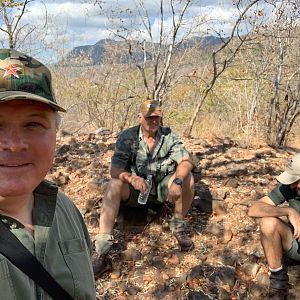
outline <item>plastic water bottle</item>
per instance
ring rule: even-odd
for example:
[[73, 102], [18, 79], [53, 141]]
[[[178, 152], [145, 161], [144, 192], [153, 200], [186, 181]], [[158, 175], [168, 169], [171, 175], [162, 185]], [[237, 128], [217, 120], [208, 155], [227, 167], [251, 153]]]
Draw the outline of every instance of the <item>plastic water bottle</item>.
[[144, 205], [146, 204], [152, 187], [152, 175], [148, 175], [146, 179], [147, 189], [144, 193], [140, 193], [138, 199], [138, 203]]

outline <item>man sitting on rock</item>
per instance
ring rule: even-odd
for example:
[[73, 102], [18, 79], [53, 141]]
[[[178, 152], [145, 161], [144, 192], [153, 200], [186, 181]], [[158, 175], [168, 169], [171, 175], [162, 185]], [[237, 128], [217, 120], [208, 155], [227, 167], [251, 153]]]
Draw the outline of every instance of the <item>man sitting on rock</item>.
[[[248, 215], [252, 217], [261, 217], [260, 223], [261, 241], [269, 266], [270, 272], [270, 278], [269, 299], [286, 299], [288, 292], [288, 280], [287, 267], [283, 260], [283, 256], [300, 262], [300, 197], [300, 153], [297, 153], [290, 161], [285, 171], [277, 177], [278, 184], [269, 194], [258, 201], [248, 210]], [[280, 207], [277, 205], [287, 202], [289, 206]], [[282, 220], [280, 217], [287, 217], [288, 223]]]
[[[153, 184], [148, 202], [157, 203], [162, 203], [167, 200], [175, 204], [175, 210], [173, 216], [169, 221], [169, 226], [183, 252], [192, 249], [194, 245], [190, 238], [186, 233], [186, 220], [184, 220], [193, 200], [194, 194], [194, 179], [191, 171], [193, 167], [189, 154], [177, 136], [167, 127], [161, 126], [162, 114], [161, 106], [158, 101], [145, 100], [142, 104], [138, 115], [139, 125], [128, 129], [122, 132], [117, 141], [115, 151], [111, 163], [111, 179], [108, 185], [106, 193], [103, 200], [100, 221], [100, 233], [96, 236], [95, 247], [98, 254], [102, 256], [108, 252], [113, 243], [113, 237], [112, 233], [121, 202], [127, 206], [132, 207], [144, 207], [137, 202], [139, 192], [144, 193], [147, 188], [147, 184], [144, 179], [150, 174], [153, 176]], [[94, 271], [97, 275], [98, 271], [95, 259]]]

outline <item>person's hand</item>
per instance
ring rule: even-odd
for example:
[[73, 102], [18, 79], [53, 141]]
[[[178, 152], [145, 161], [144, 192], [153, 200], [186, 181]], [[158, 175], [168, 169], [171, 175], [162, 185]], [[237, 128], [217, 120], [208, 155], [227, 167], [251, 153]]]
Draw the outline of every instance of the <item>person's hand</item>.
[[175, 203], [181, 196], [182, 192], [182, 188], [178, 185], [174, 183], [172, 183], [168, 190], [168, 198], [167, 198], [169, 202]]
[[134, 188], [134, 189], [138, 190], [142, 193], [143, 193], [147, 190], [148, 186], [144, 178], [140, 177], [136, 175], [132, 175], [129, 182]]
[[288, 218], [294, 229], [294, 236], [296, 240], [300, 241], [300, 215], [294, 208], [290, 208], [289, 211]]

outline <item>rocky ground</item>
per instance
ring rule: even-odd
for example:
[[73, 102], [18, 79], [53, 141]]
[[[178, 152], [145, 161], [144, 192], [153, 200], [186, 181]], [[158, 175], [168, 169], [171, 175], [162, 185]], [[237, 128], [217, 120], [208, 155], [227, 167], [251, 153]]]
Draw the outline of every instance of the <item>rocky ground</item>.
[[[97, 280], [97, 299], [220, 299], [264, 299], [267, 293], [268, 279], [268, 270], [259, 239], [258, 227], [255, 221], [247, 216], [247, 210], [251, 203], [266, 194], [276, 183], [274, 179], [284, 168], [287, 158], [300, 149], [276, 150], [264, 145], [254, 149], [244, 147], [227, 138], [223, 139], [214, 138], [210, 140], [185, 139], [184, 143], [193, 155], [195, 163], [196, 194], [193, 207], [187, 217], [190, 222], [192, 238], [195, 244], [195, 250], [182, 254], [166, 224], [171, 208], [167, 205], [159, 218], [142, 227], [137, 224], [121, 224], [114, 230], [118, 241], [110, 255], [113, 269]], [[99, 210], [106, 185], [109, 179], [109, 166], [114, 147], [116, 136], [107, 130], [99, 130], [94, 134], [72, 136], [62, 131], [58, 138], [57, 158], [48, 178], [57, 183], [64, 192], [71, 198], [84, 214], [92, 238], [97, 234]], [[300, 278], [300, 267], [290, 268], [291, 286], [289, 299], [300, 299], [300, 291], [298, 285]]]

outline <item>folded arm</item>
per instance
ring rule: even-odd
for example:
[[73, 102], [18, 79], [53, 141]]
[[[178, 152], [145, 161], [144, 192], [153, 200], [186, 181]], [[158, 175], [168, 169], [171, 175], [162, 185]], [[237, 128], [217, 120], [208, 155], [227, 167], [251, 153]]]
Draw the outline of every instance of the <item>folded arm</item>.
[[120, 169], [112, 167], [110, 171], [111, 178], [120, 179], [122, 182], [130, 184], [134, 187], [134, 189], [141, 191], [143, 193], [146, 191], [147, 187], [147, 185], [144, 178], [141, 177], [133, 174], [123, 169]]
[[292, 225], [294, 229], [294, 235], [296, 239], [300, 239], [300, 216], [296, 209], [295, 209], [291, 207], [280, 207], [275, 205], [271, 199], [267, 196], [266, 196], [262, 198], [249, 208], [248, 213], [249, 217], [281, 217], [286, 216]]
[[251, 217], [276, 217], [289, 216], [290, 213], [293, 209], [289, 207], [280, 207], [276, 206], [272, 200], [267, 196], [265, 196], [259, 200], [250, 207], [248, 211], [248, 215]]

